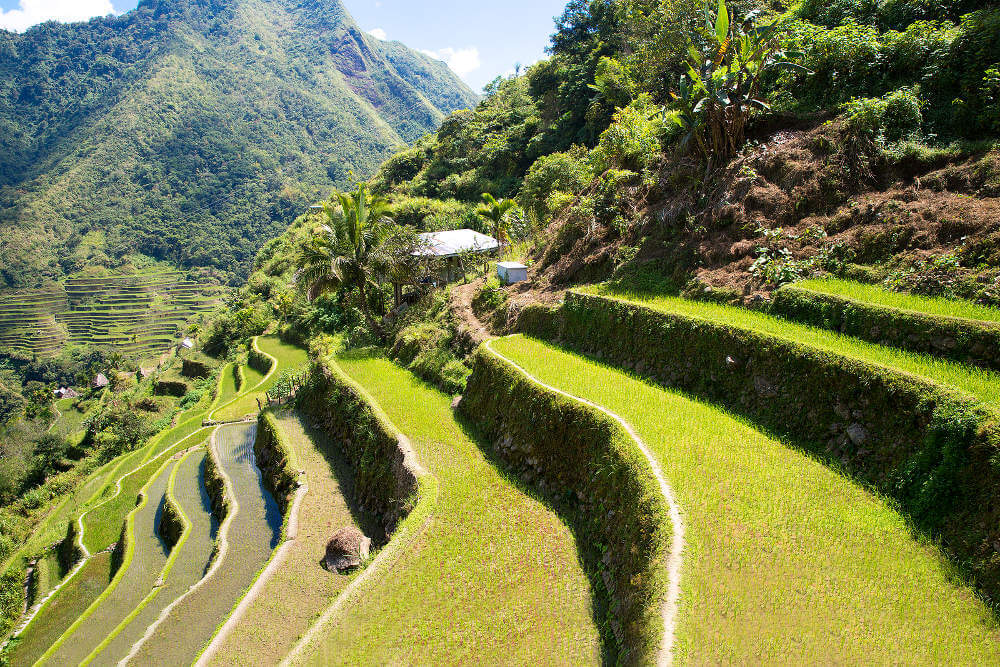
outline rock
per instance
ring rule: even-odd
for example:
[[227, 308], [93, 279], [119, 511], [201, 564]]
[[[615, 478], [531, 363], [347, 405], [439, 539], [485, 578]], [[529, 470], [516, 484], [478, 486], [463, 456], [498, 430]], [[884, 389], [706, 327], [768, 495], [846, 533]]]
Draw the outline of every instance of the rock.
[[371, 540], [355, 527], [344, 527], [335, 532], [333, 536], [327, 544], [324, 565], [329, 572], [342, 572], [360, 566], [369, 556]]
[[867, 432], [861, 424], [853, 423], [847, 429], [847, 434], [851, 441], [856, 445], [862, 445], [868, 440], [868, 436]]
[[777, 390], [768, 380], [761, 376], [755, 376], [753, 380], [757, 393], [763, 397], [773, 397], [777, 396]]

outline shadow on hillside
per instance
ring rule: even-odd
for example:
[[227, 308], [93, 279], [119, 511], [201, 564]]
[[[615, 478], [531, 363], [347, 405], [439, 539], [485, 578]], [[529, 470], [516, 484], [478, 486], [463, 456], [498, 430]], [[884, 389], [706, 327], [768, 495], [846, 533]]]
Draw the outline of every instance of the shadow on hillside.
[[[544, 492], [522, 479], [518, 472], [499, 457], [489, 440], [482, 432], [474, 421], [456, 410], [451, 413], [465, 435], [479, 448], [487, 461], [497, 469], [522, 493], [554, 511], [563, 523], [569, 527], [573, 535], [581, 566], [589, 581], [590, 589], [591, 612], [594, 623], [600, 634], [602, 662], [605, 666], [618, 664], [616, 641], [608, 621], [608, 603], [605, 584], [600, 575], [602, 567], [599, 550], [595, 546], [584, 543], [576, 525], [579, 518], [574, 514], [572, 503], [568, 496], [558, 498]], [[424, 384], [439, 391], [431, 385], [421, 380]]]
[[281, 417], [292, 417], [299, 421], [307, 437], [311, 440], [325, 460], [338, 484], [353, 521], [365, 535], [371, 537], [374, 548], [383, 547], [387, 540], [384, 530], [374, 515], [360, 508], [356, 500], [354, 471], [340, 452], [338, 444], [322, 430], [316, 428], [298, 411], [287, 408], [276, 414]]

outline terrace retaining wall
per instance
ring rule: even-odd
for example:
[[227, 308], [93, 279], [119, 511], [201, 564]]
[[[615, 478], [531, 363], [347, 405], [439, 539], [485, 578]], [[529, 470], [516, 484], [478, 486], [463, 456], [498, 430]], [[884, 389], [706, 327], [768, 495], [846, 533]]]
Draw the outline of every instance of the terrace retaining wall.
[[482, 348], [475, 356], [472, 373], [459, 408], [494, 443], [494, 454], [570, 519], [601, 613], [608, 621], [600, 624], [610, 663], [643, 664], [654, 662], [663, 633], [662, 606], [668, 583], [665, 561], [671, 535], [669, 509], [649, 464], [617, 421], [595, 409], [551, 391], [529, 380], [524, 374]]
[[997, 414], [972, 398], [917, 377], [750, 330], [656, 310], [620, 300], [571, 292], [561, 308], [531, 307], [518, 320], [519, 331], [556, 341], [581, 352], [728, 408], [817, 455], [897, 501], [918, 527], [941, 539], [946, 550], [972, 577], [990, 600], [1000, 600], [1000, 429]]
[[927, 314], [864, 303], [846, 298], [787, 285], [776, 292], [771, 307], [771, 313], [814, 326], [829, 329], [875, 343], [921, 353], [929, 354], [1000, 371], [1000, 324]]
[[264, 412], [259, 415], [254, 450], [257, 464], [261, 471], [265, 486], [272, 494], [279, 505], [282, 515], [286, 514], [298, 488], [299, 473], [292, 465], [293, 456], [292, 451], [285, 439], [283, 432], [271, 412]]
[[333, 363], [313, 359], [307, 378], [296, 395], [296, 404], [314, 425], [340, 444], [341, 452], [355, 473], [354, 494], [359, 505], [376, 516], [389, 537], [418, 501], [419, 477], [423, 473], [409, 444], [361, 388]]

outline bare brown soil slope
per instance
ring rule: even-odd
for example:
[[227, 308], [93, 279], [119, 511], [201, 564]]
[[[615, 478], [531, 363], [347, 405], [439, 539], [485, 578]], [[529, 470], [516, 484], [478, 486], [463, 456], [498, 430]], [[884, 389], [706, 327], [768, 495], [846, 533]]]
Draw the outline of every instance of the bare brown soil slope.
[[764, 134], [736, 161], [709, 176], [685, 164], [665, 161], [656, 188], [623, 193], [624, 209], [634, 208], [634, 223], [621, 234], [593, 218], [581, 220], [571, 206], [552, 222], [535, 257], [534, 286], [556, 287], [606, 278], [623, 265], [650, 265], [682, 286], [690, 279], [745, 299], [768, 295], [777, 283], [754, 264], [763, 253], [773, 258], [772, 269], [788, 269], [782, 276], [829, 272], [870, 280], [888, 280], [904, 288], [996, 302], [1000, 297], [1000, 152], [900, 147], [883, 152], [869, 140], [848, 137], [837, 123], [828, 122], [801, 129], [784, 129]]

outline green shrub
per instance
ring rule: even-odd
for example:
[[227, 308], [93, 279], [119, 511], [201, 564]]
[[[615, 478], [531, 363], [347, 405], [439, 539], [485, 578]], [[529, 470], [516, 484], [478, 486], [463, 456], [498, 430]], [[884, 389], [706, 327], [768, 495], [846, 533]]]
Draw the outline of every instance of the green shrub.
[[567, 151], [555, 153], [539, 158], [531, 167], [523, 181], [518, 200], [523, 209], [532, 213], [537, 221], [544, 222], [561, 207], [562, 203], [584, 188], [590, 181], [593, 175], [586, 148], [582, 146], [575, 146]]
[[849, 132], [891, 142], [915, 139], [919, 137], [923, 121], [922, 109], [923, 103], [913, 89], [900, 89], [877, 99], [868, 98], [855, 100], [843, 106], [845, 127]]
[[601, 135], [598, 146], [593, 152], [592, 157], [596, 171], [600, 172], [612, 168], [625, 169], [640, 172], [650, 168], [658, 158], [662, 151], [661, 139], [665, 131], [662, 111], [648, 95], [643, 95], [624, 109], [620, 109], [615, 113], [613, 123]]

